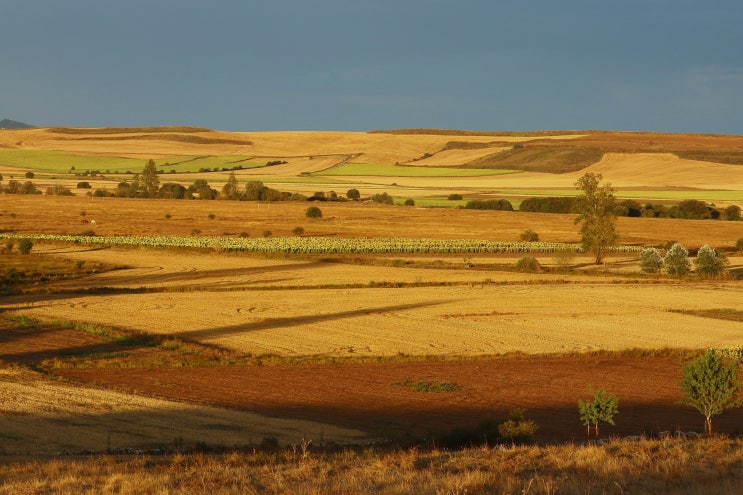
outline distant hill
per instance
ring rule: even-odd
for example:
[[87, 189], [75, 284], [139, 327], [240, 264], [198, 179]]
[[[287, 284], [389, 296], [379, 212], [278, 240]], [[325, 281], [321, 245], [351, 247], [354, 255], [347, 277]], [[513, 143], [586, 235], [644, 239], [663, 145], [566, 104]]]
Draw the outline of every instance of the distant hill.
[[35, 127], [21, 122], [8, 119], [0, 120], [0, 129], [23, 129], [32, 128]]

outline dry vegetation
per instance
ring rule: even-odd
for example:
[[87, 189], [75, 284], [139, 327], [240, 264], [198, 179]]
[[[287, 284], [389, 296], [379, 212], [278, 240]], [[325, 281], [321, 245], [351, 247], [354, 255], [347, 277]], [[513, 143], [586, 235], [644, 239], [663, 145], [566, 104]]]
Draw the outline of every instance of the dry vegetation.
[[[0, 450], [24, 455], [61, 450], [210, 446], [242, 449], [234, 454], [127, 458], [105, 457], [8, 462], [0, 467], [0, 493], [66, 492], [171, 493], [206, 490], [216, 493], [411, 493], [544, 493], [589, 491], [607, 493], [668, 492], [727, 493], [740, 491], [741, 443], [736, 439], [655, 439], [660, 431], [701, 430], [704, 422], [695, 410], [679, 405], [681, 364], [703, 348], [741, 346], [741, 260], [733, 250], [741, 235], [739, 222], [620, 218], [618, 225], [622, 243], [660, 246], [675, 240], [694, 250], [707, 243], [730, 254], [730, 276], [713, 280], [642, 275], [635, 255], [614, 255], [600, 268], [578, 255], [539, 254], [540, 273], [518, 273], [515, 255], [368, 255], [268, 256], [209, 250], [118, 248], [36, 242], [31, 255], [3, 254], [1, 268], [18, 274], [1, 302], [0, 358]], [[565, 190], [585, 171], [600, 172], [618, 188], [699, 189], [699, 194], [743, 188], [743, 137], [584, 132], [544, 133], [476, 133], [439, 130], [404, 130], [367, 133], [225, 133], [196, 128], [112, 128], [108, 129], [35, 129], [0, 133], [0, 147], [141, 158], [225, 155], [286, 160], [287, 164], [239, 171], [239, 179], [277, 180], [270, 186], [299, 191], [359, 189], [422, 197], [460, 191], [491, 198], [498, 189]], [[110, 235], [292, 236], [299, 226], [307, 236], [517, 240], [529, 228], [543, 241], [578, 242], [573, 215], [411, 208], [361, 203], [321, 203], [322, 219], [306, 219], [307, 204], [0, 195], [0, 229], [5, 232]], [[484, 419], [501, 419], [520, 406], [541, 426], [533, 439], [544, 447], [455, 450], [315, 449], [321, 442], [361, 443], [388, 438], [403, 444], [442, 439], [457, 428], [473, 428]], [[305, 177], [351, 159], [353, 163], [530, 168], [527, 173], [478, 177]], [[646, 434], [653, 438], [579, 447], [583, 433], [575, 407], [591, 386], [606, 388], [620, 397], [618, 425], [603, 431], [617, 436]], [[719, 418], [719, 432], [739, 434], [742, 414], [736, 409]], [[225, 172], [173, 175], [184, 183], [203, 176], [219, 188]], [[42, 183], [80, 180], [68, 174], [40, 174]], [[424, 393], [399, 384], [450, 384]], [[2, 174], [19, 174], [19, 168], [1, 167]], [[96, 179], [104, 187], [117, 177]]]

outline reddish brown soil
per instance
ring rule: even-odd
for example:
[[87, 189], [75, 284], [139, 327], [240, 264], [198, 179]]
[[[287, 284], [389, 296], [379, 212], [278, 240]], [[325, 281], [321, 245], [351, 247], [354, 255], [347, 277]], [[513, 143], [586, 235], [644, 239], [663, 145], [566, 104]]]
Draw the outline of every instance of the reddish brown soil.
[[[472, 426], [487, 418], [501, 419], [513, 408], [522, 407], [540, 425], [536, 440], [542, 442], [581, 440], [584, 433], [577, 414], [577, 400], [589, 398], [588, 387], [604, 388], [621, 399], [616, 427], [605, 426], [602, 435], [633, 435], [667, 430], [700, 431], [703, 426], [703, 417], [693, 409], [679, 404], [682, 360], [679, 356], [630, 357], [626, 356], [580, 357], [539, 357], [447, 362], [363, 364], [330, 364], [153, 369], [99, 370], [72, 370], [59, 372], [63, 377], [157, 396], [254, 411], [271, 416], [302, 418], [355, 427], [374, 434], [398, 438], [420, 437]], [[407, 381], [454, 382], [463, 389], [455, 392], [416, 392], [398, 384]], [[743, 415], [740, 409], [716, 417], [715, 425], [719, 432], [738, 433]]]

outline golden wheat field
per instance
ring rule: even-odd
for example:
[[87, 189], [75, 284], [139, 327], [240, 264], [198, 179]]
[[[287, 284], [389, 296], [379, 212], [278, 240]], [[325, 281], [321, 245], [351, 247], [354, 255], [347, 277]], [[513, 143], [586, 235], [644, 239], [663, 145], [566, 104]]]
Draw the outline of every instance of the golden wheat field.
[[[661, 246], [675, 240], [694, 250], [707, 243], [729, 254], [729, 276], [717, 279], [641, 275], [637, 253], [610, 254], [602, 266], [594, 266], [589, 255], [535, 253], [543, 271], [522, 274], [514, 269], [520, 254], [438, 254], [292, 255], [227, 252], [217, 243], [205, 249], [119, 247], [36, 241], [28, 260], [66, 260], [74, 266], [104, 265], [109, 268], [95, 273], [36, 279], [0, 300], [2, 316], [84, 324], [181, 339], [242, 356], [358, 360], [354, 376], [364, 376], [366, 358], [431, 360], [426, 376], [446, 376], [442, 360], [509, 355], [538, 360], [547, 356], [634, 352], [683, 352], [743, 345], [741, 321], [708, 318], [679, 311], [710, 310], [743, 311], [741, 299], [743, 262], [734, 245], [743, 235], [741, 222], [620, 217], [617, 224], [622, 245]], [[231, 133], [189, 128], [140, 129], [40, 129], [0, 132], [1, 151], [53, 151], [79, 157], [193, 160], [227, 156], [288, 163], [235, 171], [240, 183], [257, 178], [281, 190], [308, 193], [359, 187], [364, 195], [386, 191], [398, 197], [429, 198], [461, 191], [481, 198], [502, 197], [500, 190], [523, 191], [520, 195], [565, 193], [586, 170], [600, 173], [617, 187], [653, 194], [672, 191], [723, 197], [717, 204], [742, 204], [743, 166], [731, 163], [743, 148], [741, 138], [583, 132], [544, 133], [340, 132]], [[384, 392], [323, 409], [324, 396], [340, 396], [331, 378], [312, 389], [317, 406], [287, 410], [259, 395], [229, 403], [229, 386], [220, 397], [201, 397], [189, 387], [187, 374], [201, 369], [153, 366], [128, 373], [107, 370], [51, 371], [34, 361], [40, 371], [17, 370], [12, 362], [0, 375], [0, 437], [5, 451], [103, 450], [108, 446], [156, 446], [178, 441], [229, 446], [275, 437], [283, 445], [309, 437], [355, 444], [378, 436], [385, 431]], [[321, 202], [322, 218], [306, 218], [307, 202], [212, 201], [93, 197], [77, 189], [72, 197], [0, 194], [0, 231], [15, 234], [83, 234], [87, 236], [276, 237], [305, 237], [517, 240], [527, 228], [538, 233], [541, 241], [576, 243], [580, 238], [574, 215], [393, 206], [364, 202]], [[524, 168], [504, 175], [496, 165], [477, 176], [456, 173], [502, 152], [517, 154], [524, 149], [545, 154], [539, 169]], [[550, 160], [570, 146], [602, 150], [600, 158], [577, 171], [549, 173]], [[388, 176], [369, 166], [375, 174], [315, 175], [338, 167], [359, 164], [392, 168], [399, 162], [406, 174]], [[160, 175], [185, 185], [203, 177], [218, 189], [228, 178], [227, 170]], [[38, 172], [34, 180], [42, 187], [59, 183], [72, 185], [81, 179], [63, 163], [56, 172]], [[261, 372], [267, 387], [280, 389], [282, 372], [309, 373], [312, 368], [289, 369], [280, 365]], [[565, 396], [559, 404], [545, 397], [540, 419], [559, 409], [562, 423], [571, 425]], [[396, 395], [399, 416], [425, 401], [406, 390]], [[130, 175], [101, 173], [90, 180], [94, 187], [113, 188]], [[678, 418], [677, 398], [669, 391], [659, 417], [668, 422]], [[520, 396], [530, 405], [538, 401], [541, 365], [535, 363], [532, 387]], [[470, 419], [484, 411], [483, 400], [471, 387], [461, 395], [478, 406], [465, 411]], [[430, 414], [446, 418], [445, 427], [457, 428], [458, 403]], [[4, 183], [34, 168], [0, 163]], [[356, 405], [381, 401], [370, 415], [349, 417]], [[96, 346], [67, 350], [97, 360]], [[235, 390], [251, 377], [250, 368], [234, 375]], [[548, 429], [541, 442], [574, 437]], [[678, 379], [664, 367], [663, 382], [673, 390]], [[625, 381], [643, 372], [640, 365], [629, 369]], [[636, 402], [650, 409], [651, 393]], [[450, 176], [430, 174], [441, 166]], [[158, 376], [153, 382], [135, 374]], [[636, 416], [630, 427], [643, 424]]]

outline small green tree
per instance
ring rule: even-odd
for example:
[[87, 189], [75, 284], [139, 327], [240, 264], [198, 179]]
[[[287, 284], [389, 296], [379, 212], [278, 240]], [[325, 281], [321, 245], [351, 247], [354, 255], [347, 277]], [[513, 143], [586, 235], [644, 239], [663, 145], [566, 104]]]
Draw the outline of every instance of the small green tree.
[[599, 437], [599, 423], [604, 422], [615, 426], [614, 418], [618, 411], [618, 397], [608, 394], [605, 390], [601, 389], [597, 391], [590, 391], [593, 395], [593, 401], [587, 401], [579, 400], [578, 405], [578, 409], [582, 423], [587, 427], [587, 434], [590, 439], [591, 427], [593, 425], [595, 436]]
[[322, 218], [322, 212], [319, 207], [314, 206], [310, 206], [312, 207], [307, 208], [305, 214], [307, 218]]
[[726, 256], [707, 245], [703, 245], [699, 250], [697, 256], [694, 261], [697, 273], [702, 276], [711, 277], [719, 276], [723, 274], [729, 262]]
[[231, 171], [229, 175], [228, 179], [222, 189], [222, 194], [226, 199], [235, 200], [239, 199], [240, 194], [238, 181], [237, 180], [234, 171]]
[[669, 275], [680, 276], [689, 274], [691, 270], [691, 264], [688, 257], [688, 250], [678, 243], [674, 243], [667, 253], [663, 260], [666, 271]]
[[705, 433], [712, 434], [712, 417], [721, 413], [730, 408], [741, 406], [741, 400], [736, 398], [741, 386], [738, 376], [738, 363], [733, 360], [724, 358], [723, 354], [713, 349], [709, 349], [701, 356], [686, 364], [683, 368], [683, 377], [680, 385], [684, 395], [682, 403], [696, 408], [705, 418]]
[[602, 174], [585, 173], [574, 185], [582, 192], [577, 198], [574, 208], [578, 216], [574, 223], [581, 223], [580, 233], [584, 250], [594, 253], [596, 264], [600, 264], [607, 248], [615, 244], [618, 238], [615, 224], [616, 216], [614, 211], [615, 201], [613, 194], [613, 189], [610, 184], [600, 185]]
[[140, 182], [141, 180], [141, 187], [146, 197], [156, 197], [158, 192], [159, 182], [158, 174], [154, 160], [149, 159], [142, 172]]
[[641, 271], [648, 273], [657, 273], [663, 268], [663, 259], [658, 248], [650, 247], [645, 249], [641, 252], [639, 264]]

